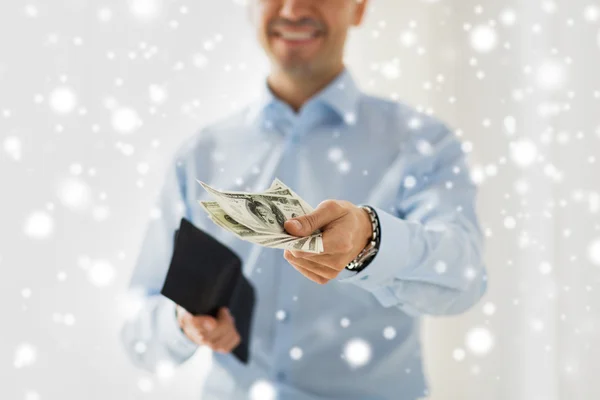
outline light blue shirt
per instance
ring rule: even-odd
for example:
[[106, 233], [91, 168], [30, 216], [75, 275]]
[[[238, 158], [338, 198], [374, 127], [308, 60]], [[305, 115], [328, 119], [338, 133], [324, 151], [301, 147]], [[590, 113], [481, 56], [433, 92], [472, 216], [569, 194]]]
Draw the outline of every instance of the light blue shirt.
[[[132, 360], [141, 367], [153, 371], [163, 363], [182, 364], [199, 348], [178, 327], [173, 303], [159, 294], [170, 262], [174, 232], [183, 216], [233, 249], [244, 261], [243, 271], [255, 287], [257, 296], [250, 348], [252, 361], [246, 366], [229, 354], [212, 353], [213, 363], [204, 388], [203, 400], [268, 399], [259, 390], [271, 387], [277, 400], [411, 400], [428, 395], [428, 384], [423, 372], [419, 324], [421, 315], [455, 315], [472, 307], [486, 291], [486, 272], [482, 257], [483, 235], [475, 210], [476, 186], [472, 181], [460, 140], [445, 124], [404, 104], [366, 95], [357, 88], [347, 68], [325, 88], [311, 99], [297, 113], [271, 93], [266, 84], [258, 100], [232, 116], [200, 130], [180, 147], [167, 173], [154, 217], [150, 222], [131, 281], [131, 291], [143, 294], [143, 305], [139, 312], [123, 326], [122, 339]], [[219, 189], [237, 191], [261, 191], [266, 189], [277, 176], [314, 207], [327, 198], [374, 206], [381, 225], [381, 248], [372, 263], [359, 273], [344, 270], [336, 279], [320, 286], [301, 275], [283, 257], [283, 250], [260, 247], [241, 240], [211, 222], [196, 201], [211, 198], [195, 180], [202, 180]]]

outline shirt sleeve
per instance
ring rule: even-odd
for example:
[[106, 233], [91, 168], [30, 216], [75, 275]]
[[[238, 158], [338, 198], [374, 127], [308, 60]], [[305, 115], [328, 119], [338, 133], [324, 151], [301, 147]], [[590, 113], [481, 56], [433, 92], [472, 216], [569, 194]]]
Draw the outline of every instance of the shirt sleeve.
[[380, 222], [381, 240], [379, 251], [369, 265], [359, 273], [346, 273], [335, 278], [340, 282], [354, 284], [372, 293], [384, 307], [395, 306], [411, 316], [430, 315], [450, 315], [462, 313], [477, 303], [487, 289], [487, 273], [482, 257], [484, 243], [482, 232], [475, 209], [477, 187], [472, 180], [461, 143], [452, 131], [440, 124], [425, 134], [411, 140], [410, 148], [414, 149], [407, 162], [392, 214], [374, 206]]
[[139, 367], [154, 372], [162, 363], [181, 364], [194, 354], [198, 346], [186, 336], [179, 327], [175, 312], [175, 304], [160, 293], [169, 266], [174, 244], [174, 234], [184, 216], [189, 219], [187, 204], [185, 200], [185, 168], [181, 160], [176, 154], [168, 169], [158, 196], [158, 200], [150, 221], [147, 227], [129, 286], [128, 294], [129, 304], [135, 309], [123, 325], [120, 334], [121, 340], [130, 359]]

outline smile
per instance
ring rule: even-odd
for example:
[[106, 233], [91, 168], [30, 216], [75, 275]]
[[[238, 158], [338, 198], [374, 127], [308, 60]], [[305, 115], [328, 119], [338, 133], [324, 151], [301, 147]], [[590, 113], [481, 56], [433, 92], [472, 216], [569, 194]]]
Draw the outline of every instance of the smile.
[[275, 32], [275, 36], [286, 40], [297, 41], [308, 40], [317, 37], [319, 34], [319, 32], [309, 32], [289, 31], [285, 31], [283, 32]]
[[276, 31], [272, 33], [272, 36], [277, 39], [282, 41], [287, 44], [292, 45], [299, 45], [308, 44], [314, 41], [318, 38], [322, 36], [321, 31], [313, 31], [315, 30], [307, 31], [291, 31]]

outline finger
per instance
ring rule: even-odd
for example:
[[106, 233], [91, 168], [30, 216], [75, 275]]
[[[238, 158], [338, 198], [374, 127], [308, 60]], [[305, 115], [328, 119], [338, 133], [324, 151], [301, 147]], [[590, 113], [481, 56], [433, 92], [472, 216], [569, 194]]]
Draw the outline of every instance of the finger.
[[314, 261], [306, 259], [294, 257], [290, 252], [287, 256], [283, 255], [289, 262], [305, 269], [315, 274], [323, 277], [329, 279], [334, 279], [339, 273], [339, 271], [333, 268], [319, 264]]
[[223, 336], [218, 340], [214, 342], [214, 347], [212, 348], [216, 351], [222, 352], [226, 352], [230, 351], [230, 347], [229, 346], [235, 341], [237, 334], [238, 333], [234, 330], [232, 329], [229, 331]]
[[349, 236], [349, 229], [347, 224], [338, 222], [343, 220], [338, 220], [330, 224], [322, 234], [322, 240], [324, 252], [320, 253], [312, 253], [295, 250], [292, 252], [296, 253], [303, 258], [317, 258], [329, 256], [346, 255], [353, 249], [352, 243], [353, 239]]
[[213, 330], [217, 328], [218, 322], [216, 319], [209, 315], [194, 316], [190, 314], [192, 316], [188, 320], [189, 324], [194, 326], [198, 331], [204, 334]]
[[[317, 254], [287, 250], [285, 251], [291, 253], [291, 255], [297, 259], [304, 259], [309, 260], [321, 265], [337, 270], [340, 269], [335, 267], [339, 264], [340, 255], [324, 254]], [[285, 252], [284, 253], [285, 258]]]
[[[218, 337], [222, 336], [224, 331], [228, 328], [228, 324], [221, 321], [217, 320], [210, 316], [203, 316], [201, 320], [195, 320], [195, 326], [198, 331], [206, 340], [211, 341]], [[212, 325], [212, 328], [207, 327]]]
[[306, 236], [344, 215], [349, 211], [336, 200], [326, 200], [319, 204], [319, 206], [312, 212], [306, 215], [287, 220], [284, 224], [286, 231], [291, 234], [297, 236]]
[[182, 328], [185, 324], [190, 318], [191, 314], [181, 306], [177, 305], [176, 308], [176, 316], [178, 323]]
[[207, 342], [210, 343], [211, 347], [216, 343], [220, 341], [224, 337], [232, 330], [231, 326], [229, 325], [221, 324], [216, 330], [205, 335], [204, 337]]
[[206, 339], [213, 343], [218, 340], [226, 334], [231, 329], [231, 325], [228, 323], [224, 322], [220, 322], [218, 326], [213, 331], [205, 333], [204, 335]]
[[307, 258], [316, 257], [320, 255], [323, 255], [323, 253], [313, 253], [307, 252], [300, 250], [285, 250], [291, 252], [294, 257], [301, 258]]
[[216, 328], [216, 321], [210, 316], [195, 316], [188, 312], [187, 315], [182, 315], [180, 325], [185, 333], [201, 340], [209, 331], [208, 327]]
[[192, 326], [187, 324], [182, 327], [183, 331], [187, 337], [197, 344], [201, 345], [205, 344], [204, 341], [203, 335], [196, 329]]
[[237, 334], [232, 335], [231, 339], [223, 345], [223, 350], [226, 352], [230, 352], [233, 350], [240, 344], [241, 340], [240, 336], [236, 333]]
[[231, 320], [229, 312], [227, 307], [221, 307], [218, 312], [218, 318], [219, 322], [231, 322]]
[[324, 249], [327, 249], [325, 254], [333, 255], [346, 254], [353, 249], [352, 242], [353, 239], [348, 236], [349, 229], [347, 225], [343, 224], [338, 224], [323, 232], [322, 239]]
[[292, 264], [293, 267], [297, 270], [303, 275], [312, 281], [318, 284], [324, 284], [328, 282], [329, 280], [306, 269], [296, 265]]
[[231, 313], [231, 312], [228, 307], [226, 310], [227, 318], [228, 322], [233, 326], [235, 327], [235, 318]]

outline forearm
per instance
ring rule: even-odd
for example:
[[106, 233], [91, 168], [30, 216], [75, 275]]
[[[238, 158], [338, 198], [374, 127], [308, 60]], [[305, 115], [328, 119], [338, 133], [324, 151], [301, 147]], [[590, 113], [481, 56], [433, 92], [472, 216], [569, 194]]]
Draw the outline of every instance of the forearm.
[[486, 274], [481, 253], [482, 247], [481, 234], [477, 226], [467, 219], [459, 219], [455, 222], [439, 225], [437, 229], [430, 229], [419, 222], [402, 220], [375, 207], [379, 217], [381, 226], [381, 243], [379, 251], [369, 266], [357, 274], [339, 279], [340, 282], [352, 283], [372, 293], [384, 307], [394, 306], [411, 315], [450, 315], [462, 313], [477, 303], [486, 290]]

